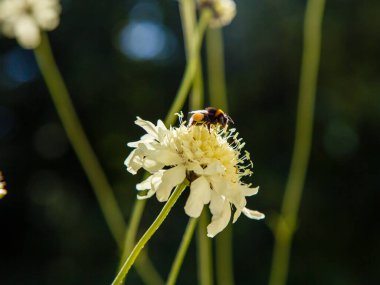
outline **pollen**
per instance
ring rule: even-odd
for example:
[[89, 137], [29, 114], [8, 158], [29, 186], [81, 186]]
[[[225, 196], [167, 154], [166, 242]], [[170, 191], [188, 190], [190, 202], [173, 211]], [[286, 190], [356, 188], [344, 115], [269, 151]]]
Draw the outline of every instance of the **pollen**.
[[200, 113], [195, 113], [193, 116], [193, 120], [197, 122], [201, 122], [204, 118], [204, 114]]

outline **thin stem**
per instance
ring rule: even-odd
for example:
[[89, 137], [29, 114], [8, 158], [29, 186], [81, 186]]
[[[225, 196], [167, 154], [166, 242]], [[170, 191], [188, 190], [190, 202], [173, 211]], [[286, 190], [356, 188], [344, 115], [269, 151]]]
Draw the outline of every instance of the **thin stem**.
[[282, 213], [278, 220], [274, 230], [275, 242], [269, 285], [286, 285], [292, 241], [297, 222], [297, 218], [309, 160], [312, 141], [312, 137], [313, 119], [317, 80], [320, 60], [321, 38], [321, 29], [325, 4], [325, 0], [309, 0], [306, 7], [304, 23], [304, 46], [300, 82], [294, 150], [288, 180], [286, 185], [282, 208]]
[[85, 134], [70, 98], [69, 94], [54, 59], [46, 33], [42, 33], [42, 40], [40, 46], [34, 50], [37, 61], [51, 95], [56, 108], [69, 139], [88, 178], [95, 193], [97, 199], [106, 221], [115, 240], [120, 248], [122, 247], [124, 234], [125, 224], [123, 217], [109, 183]]
[[149, 258], [149, 257], [147, 253], [147, 249], [145, 248], [146, 249], [142, 250], [138, 258], [136, 259], [135, 264], [135, 269], [144, 283], [148, 285], [164, 285], [164, 282]]
[[199, 219], [198, 229], [197, 233], [198, 261], [198, 277], [200, 285], [213, 285], [213, 276], [212, 255], [212, 246], [211, 239], [207, 237], [207, 233], [206, 230], [209, 219], [209, 215], [207, 211], [203, 211]]
[[[194, 0], [181, 0], [179, 5], [184, 39], [185, 48], [187, 59], [191, 56], [191, 50], [193, 45], [193, 41], [195, 32], [196, 14], [196, 6]], [[200, 106], [195, 108], [191, 107], [189, 108], [193, 110], [202, 108], [204, 103], [203, 88], [203, 80], [202, 69], [200, 55], [198, 52], [198, 60], [196, 73], [194, 79], [192, 92], [190, 96], [190, 106]]]
[[129, 225], [126, 232], [123, 251], [121, 260], [120, 261], [120, 267], [134, 247], [137, 233], [140, 221], [146, 204], [146, 200], [137, 200], [135, 202], [130, 220]]
[[232, 246], [233, 244], [232, 239], [233, 241], [233, 229], [232, 224], [229, 224], [216, 238], [216, 271], [217, 285], [234, 285], [234, 275], [233, 250]]
[[199, 54], [204, 34], [212, 15], [210, 9], [203, 9], [195, 35], [191, 57], [190, 55], [183, 78], [179, 89], [177, 93], [174, 101], [171, 106], [167, 116], [165, 120], [165, 125], [170, 125], [174, 122], [175, 118], [174, 114], [180, 110], [184, 104], [188, 93], [193, 82], [199, 62]]
[[195, 230], [198, 219], [190, 218], [184, 234], [179, 248], [177, 252], [176, 256], [171, 268], [166, 285], [173, 285], [175, 284], [181, 267], [185, 256], [189, 246]]
[[188, 185], [189, 182], [185, 179], [180, 185], [178, 185], [153, 223], [148, 229], [138, 242], [125, 262], [121, 268], [115, 279], [112, 284], [121, 284], [128, 273], [131, 267], [134, 263], [139, 254], [145, 245], [157, 230], [163, 222], [178, 199], [181, 194]]
[[215, 28], [213, 29], [209, 28], [206, 34], [206, 46], [207, 58], [208, 76], [210, 100], [211, 106], [223, 109], [226, 112], [228, 112], [228, 105], [226, 87], [225, 73], [224, 60], [224, 51], [223, 34], [221, 28]]
[[193, 38], [195, 33], [196, 23], [196, 8], [195, 1], [191, 0], [180, 0], [179, 3], [179, 9], [181, 18], [182, 28], [184, 38], [184, 42], [185, 50], [187, 58], [189, 58], [191, 54], [191, 50], [193, 46]]
[[[224, 63], [224, 47], [222, 30], [218, 28], [219, 29], [208, 29], [206, 36], [206, 44], [209, 87], [211, 105], [222, 109], [228, 113], [228, 105], [226, 87]], [[232, 240], [233, 236], [232, 225], [230, 224], [215, 238], [216, 250], [216, 272], [217, 284], [222, 285], [234, 285], [234, 272]]]

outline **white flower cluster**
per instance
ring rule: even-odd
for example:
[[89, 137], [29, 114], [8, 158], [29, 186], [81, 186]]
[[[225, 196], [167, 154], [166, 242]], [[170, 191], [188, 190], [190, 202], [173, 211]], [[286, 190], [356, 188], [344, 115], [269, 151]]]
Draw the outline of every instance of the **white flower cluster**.
[[0, 27], [3, 34], [12, 38], [16, 38], [19, 44], [23, 47], [29, 49], [37, 48], [41, 40], [40, 30], [50, 31], [56, 28], [59, 23], [59, 16], [61, 9], [61, 7], [58, 0], [0, 0]]
[[213, 17], [211, 21], [210, 22], [210, 26], [214, 28], [221, 27], [228, 25], [232, 21], [236, 14], [236, 3], [232, 0], [198, 0], [199, 4], [201, 8], [207, 7], [211, 9], [213, 13]]
[[185, 206], [185, 214], [195, 218], [199, 217], [203, 209], [204, 205], [208, 204], [212, 215], [212, 220], [207, 228], [208, 236], [213, 237], [227, 226], [231, 217], [232, 204], [235, 209], [233, 219], [234, 223], [242, 212], [248, 217], [254, 219], [261, 219], [265, 216], [258, 212], [246, 208], [246, 196], [256, 195], [259, 187], [253, 188], [241, 181], [242, 177], [253, 174], [250, 169], [252, 165], [248, 151], [241, 155], [242, 149], [244, 145], [235, 130], [211, 126], [210, 129], [202, 125], [186, 126], [184, 122], [178, 127], [166, 128], [162, 121], [158, 121], [157, 125], [138, 117], [135, 123], [147, 132], [139, 141], [127, 144], [134, 149], [126, 159], [125, 164], [129, 173], [136, 174], [139, 169], [143, 168], [152, 174], [146, 180], [137, 185], [137, 190], [149, 190], [145, 196], [138, 196], [139, 199], [149, 198], [155, 194], [158, 200], [162, 202], [167, 201], [174, 187], [182, 183], [187, 178], [190, 182], [190, 193]]

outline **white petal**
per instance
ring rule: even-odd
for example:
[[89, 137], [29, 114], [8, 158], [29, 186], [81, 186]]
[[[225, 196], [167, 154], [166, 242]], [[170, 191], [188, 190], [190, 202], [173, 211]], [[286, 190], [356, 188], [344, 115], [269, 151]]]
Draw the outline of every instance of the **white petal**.
[[124, 163], [127, 167], [127, 171], [133, 174], [136, 174], [138, 170], [142, 167], [143, 161], [143, 156], [140, 149], [136, 149], [132, 151], [126, 159]]
[[151, 189], [152, 188], [151, 184], [152, 186], [152, 178], [153, 178], [155, 174], [151, 175], [148, 178], [141, 182], [136, 185], [136, 189], [139, 191], [142, 191]]
[[151, 197], [155, 194], [155, 191], [149, 190], [147, 194], [145, 195], [137, 195], [137, 199], [139, 200], [143, 200], [147, 199]]
[[210, 198], [211, 192], [210, 185], [206, 178], [205, 179], [202, 175], [191, 183], [190, 190], [190, 194], [188, 198], [185, 207], [185, 213], [191, 217], [195, 218], [199, 217], [202, 211], [204, 204], [206, 204], [210, 202]]
[[225, 200], [223, 197], [214, 191], [211, 191], [211, 198], [210, 205], [209, 207], [212, 215], [217, 215], [221, 213], [223, 209], [223, 207]]
[[164, 121], [158, 120], [157, 123], [157, 128], [165, 130], [167, 130], [167, 129], [164, 123], [162, 122]]
[[215, 161], [211, 163], [204, 169], [204, 174], [207, 175], [223, 174], [225, 172], [225, 168], [223, 164], [219, 161]]
[[186, 169], [184, 166], [180, 165], [164, 171], [162, 178], [162, 182], [158, 187], [156, 197], [157, 195], [157, 198], [160, 202], [167, 201], [170, 195], [173, 188], [181, 183], [185, 179], [186, 175]]
[[149, 190], [146, 195], [137, 195], [137, 199], [141, 200], [149, 198], [153, 196], [161, 183], [162, 183], [162, 177], [165, 171], [164, 170], [160, 170], [147, 178], [147, 179], [136, 185], [136, 188], [138, 191]]
[[203, 169], [200, 165], [199, 162], [195, 161], [193, 162], [189, 162], [187, 165], [188, 170], [195, 172], [198, 175], [202, 175], [204, 174], [204, 170]]
[[139, 144], [143, 144], [150, 143], [154, 142], [155, 140], [151, 135], [147, 134], [146, 134], [142, 136], [139, 141], [133, 142], [131, 142], [127, 143], [128, 148], [129, 147], [133, 147], [135, 148], [139, 146]]
[[137, 121], [136, 119], [135, 124], [141, 127], [149, 134], [155, 138], [158, 139], [158, 135], [156, 126], [152, 123], [144, 120], [139, 117], [137, 117]]
[[14, 30], [16, 38], [21, 46], [27, 49], [32, 49], [37, 47], [40, 43], [40, 31], [38, 27], [37, 28], [37, 24], [32, 17], [28, 16], [21, 16], [15, 24]]
[[236, 210], [233, 217], [233, 221], [231, 222], [235, 223], [240, 216], [242, 212], [242, 209], [240, 208], [238, 209], [236, 209]]
[[252, 196], [257, 194], [259, 189], [259, 185], [258, 187], [252, 188], [246, 187], [246, 189], [244, 191], [244, 196]]
[[266, 218], [265, 217], [265, 215], [257, 211], [248, 209], [249, 208], [243, 208], [242, 213], [243, 211], [243, 214], [247, 216], [249, 218], [258, 220]]
[[155, 173], [150, 176], [145, 180], [136, 185], [136, 188], [138, 191], [149, 190], [151, 189], [152, 191], [156, 192], [156, 191], [161, 183], [162, 183], [162, 177], [165, 171], [163, 170], [162, 170]]
[[165, 166], [163, 163], [158, 162], [158, 161], [147, 158], [146, 157], [143, 161], [143, 163], [142, 167], [146, 170], [151, 173], [154, 173], [161, 169]]
[[223, 208], [221, 212], [217, 215], [218, 214], [213, 214], [212, 218], [212, 222], [207, 226], [207, 236], [209, 237], [213, 237], [220, 232], [228, 225], [231, 215], [231, 210], [229, 202], [226, 199], [223, 204]]
[[212, 184], [214, 190], [218, 193], [223, 196], [230, 202], [238, 209], [242, 209], [246, 205], [246, 201], [245, 197], [240, 189], [241, 184], [235, 183], [231, 183], [231, 182], [224, 179], [223, 177], [214, 175], [216, 176], [210, 176], [210, 180]]
[[179, 154], [166, 148], [162, 148], [162, 149], [149, 150], [145, 153], [149, 158], [157, 161], [167, 166], [179, 164], [183, 161]]
[[161, 170], [159, 171], [153, 175], [151, 182], [151, 187], [152, 191], [156, 192], [162, 182], [162, 177], [166, 170]]
[[34, 16], [38, 23], [43, 29], [48, 30], [50, 31], [54, 29], [58, 26], [59, 20], [58, 12], [54, 9], [41, 9], [39, 10], [35, 10], [34, 12]]

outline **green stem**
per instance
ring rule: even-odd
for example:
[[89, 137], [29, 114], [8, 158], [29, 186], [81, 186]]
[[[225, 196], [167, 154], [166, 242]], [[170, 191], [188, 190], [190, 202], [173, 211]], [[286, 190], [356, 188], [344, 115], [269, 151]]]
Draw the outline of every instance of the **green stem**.
[[316, 87], [320, 60], [321, 38], [321, 29], [325, 4], [325, 0], [309, 0], [306, 7], [304, 23], [304, 46], [300, 82], [300, 86], [294, 148], [293, 155], [288, 180], [286, 185], [282, 208], [282, 213], [278, 220], [274, 229], [275, 241], [270, 279], [269, 285], [286, 285], [292, 241], [297, 222], [297, 218], [309, 160], [312, 141], [313, 118], [316, 92]]
[[40, 46], [34, 50], [37, 61], [51, 95], [56, 108], [69, 139], [88, 178], [95, 193], [97, 199], [106, 221], [115, 240], [120, 248], [122, 247], [124, 234], [125, 224], [123, 217], [113, 193], [110, 185], [85, 134], [70, 98], [69, 94], [54, 59], [46, 33], [42, 33], [42, 40]]
[[137, 200], [134, 205], [128, 228], [127, 229], [125, 237], [123, 252], [120, 266], [122, 265], [122, 264], [126, 259], [132, 250], [135, 243], [137, 233], [140, 221], [146, 204], [146, 200]]
[[223, 109], [226, 112], [228, 112], [228, 107], [226, 87], [225, 73], [224, 60], [224, 47], [222, 30], [219, 28], [210, 29], [207, 30], [206, 39], [206, 44], [207, 60], [208, 74], [209, 90], [211, 107], [212, 106]]
[[186, 253], [190, 244], [192, 238], [196, 227], [197, 221], [197, 219], [191, 218], [190, 218], [184, 234], [178, 251], [177, 252], [176, 256], [170, 271], [166, 285], [173, 285], [175, 284], [181, 267]]
[[229, 224], [222, 232], [217, 235], [216, 240], [216, 276], [218, 285], [234, 285], [234, 275], [233, 250], [232, 246], [233, 230], [232, 224]]
[[176, 117], [173, 115], [180, 110], [181, 110], [185, 102], [187, 95], [194, 80], [194, 77], [196, 73], [199, 62], [199, 54], [204, 34], [212, 15], [211, 11], [208, 9], [203, 9], [195, 35], [192, 51], [188, 61], [184, 75], [179, 89], [177, 93], [174, 101], [171, 106], [167, 116], [165, 120], [165, 125], [170, 125], [174, 122]]
[[183, 191], [188, 186], [189, 182], [185, 178], [185, 181], [178, 185], [153, 223], [141, 238], [134, 248], [129, 256], [121, 268], [115, 279], [112, 284], [121, 284], [128, 273], [131, 267], [134, 263], [139, 254], [145, 245], [157, 230], [163, 222]]
[[[195, 32], [196, 14], [196, 6], [194, 0], [181, 0], [179, 5], [182, 25], [184, 40], [185, 48], [187, 59], [191, 56], [191, 50], [193, 45], [193, 41]], [[202, 108], [204, 100], [203, 99], [203, 79], [201, 61], [199, 53], [198, 54], [198, 60], [196, 72], [194, 79], [192, 92], [190, 96], [190, 106], [200, 106], [195, 108], [194, 107], [190, 107], [191, 110], [199, 109]]]
[[150, 285], [164, 285], [164, 282], [149, 258], [148, 254], [147, 253], [147, 249], [143, 249], [145, 250], [142, 250], [138, 258], [136, 259], [135, 264], [135, 269], [144, 283]]
[[208, 212], [204, 210], [201, 215], [199, 219], [198, 229], [197, 236], [198, 268], [198, 277], [200, 285], [213, 285], [213, 275], [212, 254], [212, 246], [211, 239], [207, 237], [207, 233], [206, 230], [209, 219], [210, 220]]
[[[228, 113], [228, 105], [226, 87], [224, 63], [224, 47], [222, 29], [208, 29], [206, 36], [206, 43], [208, 74], [209, 83], [210, 101], [211, 105], [222, 109]], [[220, 234], [218, 234], [215, 240], [216, 248], [216, 272], [217, 284], [222, 285], [234, 285], [234, 279], [233, 252], [232, 243], [233, 233], [232, 225], [228, 225]]]

